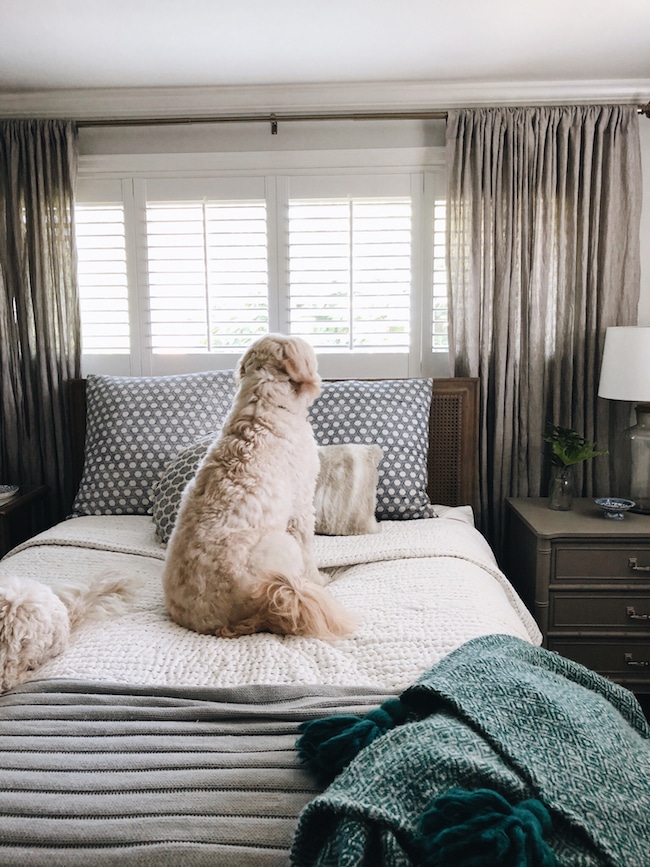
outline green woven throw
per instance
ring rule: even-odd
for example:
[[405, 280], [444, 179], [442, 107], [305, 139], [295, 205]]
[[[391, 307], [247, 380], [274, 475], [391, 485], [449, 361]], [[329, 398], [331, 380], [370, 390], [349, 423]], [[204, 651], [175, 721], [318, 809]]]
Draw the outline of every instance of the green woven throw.
[[301, 725], [298, 730], [303, 732], [296, 745], [300, 759], [316, 778], [321, 785], [326, 785], [336, 777], [363, 748], [392, 728], [405, 722], [409, 713], [408, 707], [397, 698], [390, 699], [377, 708], [362, 717], [350, 714], [333, 715], [324, 719], [310, 721]]
[[301, 867], [336, 867], [365, 864], [400, 867], [413, 864], [488, 865], [488, 860], [471, 861], [479, 852], [454, 850], [460, 840], [481, 833], [497, 855], [507, 845], [508, 858], [493, 863], [547, 867], [555, 862], [582, 867], [650, 867], [650, 729], [633, 694], [576, 663], [509, 635], [489, 635], [464, 643], [399, 696], [365, 717], [332, 718], [305, 726], [301, 738], [301, 757], [323, 777], [341, 770], [331, 784], [302, 811], [292, 850], [292, 863]]
[[445, 795], [438, 797], [422, 815], [410, 851], [412, 860], [422, 867], [534, 867], [556, 867], [558, 862], [544, 838], [551, 828], [551, 818], [543, 804], [538, 799], [528, 799], [513, 805], [495, 791], [488, 789], [466, 790], [452, 787]]

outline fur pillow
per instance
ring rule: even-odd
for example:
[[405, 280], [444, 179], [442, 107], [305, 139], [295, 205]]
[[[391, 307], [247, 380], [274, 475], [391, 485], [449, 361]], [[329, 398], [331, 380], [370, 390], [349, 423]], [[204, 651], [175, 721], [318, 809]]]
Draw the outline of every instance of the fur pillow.
[[[357, 535], [376, 532], [379, 528], [374, 516], [378, 478], [377, 468], [383, 454], [382, 448], [375, 445], [339, 445], [318, 448], [321, 467], [315, 496], [316, 518], [316, 532], [325, 535]], [[162, 476], [154, 488], [152, 513], [157, 536], [161, 542], [166, 543], [171, 535], [184, 488], [194, 476], [198, 465], [208, 450], [213, 437], [204, 437], [182, 452], [167, 464]]]
[[320, 470], [315, 493], [316, 533], [324, 535], [360, 535], [379, 532], [379, 527], [375, 515], [379, 474], [378, 466], [383, 456], [383, 450], [378, 445], [343, 444], [319, 447]]

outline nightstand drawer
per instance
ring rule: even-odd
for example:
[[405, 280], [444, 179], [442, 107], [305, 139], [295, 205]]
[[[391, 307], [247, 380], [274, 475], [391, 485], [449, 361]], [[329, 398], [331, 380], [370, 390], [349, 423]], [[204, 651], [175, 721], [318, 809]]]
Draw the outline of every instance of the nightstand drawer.
[[643, 594], [602, 594], [581, 591], [573, 593], [552, 593], [550, 604], [550, 628], [557, 628], [622, 628], [633, 630], [646, 630], [650, 633], [650, 592]]
[[[650, 545], [612, 544], [599, 544], [594, 540], [588, 545], [557, 545], [555, 552], [555, 565], [552, 581], [564, 581], [580, 578], [607, 578], [644, 579], [650, 582]], [[636, 560], [636, 564], [629, 562]]]
[[623, 683], [631, 683], [650, 682], [650, 641], [628, 639], [614, 640], [605, 640], [565, 639], [557, 640], [549, 635], [549, 649], [576, 661], [605, 676]]

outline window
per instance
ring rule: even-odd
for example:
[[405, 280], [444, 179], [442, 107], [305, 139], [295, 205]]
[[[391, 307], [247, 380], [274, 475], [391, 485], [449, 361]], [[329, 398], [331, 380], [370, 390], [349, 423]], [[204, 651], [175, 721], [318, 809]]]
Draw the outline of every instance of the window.
[[76, 207], [76, 235], [78, 255], [78, 274], [83, 345], [85, 353], [94, 354], [105, 353], [126, 354], [130, 353], [130, 343], [124, 214], [122, 204], [89, 204]]
[[149, 290], [153, 352], [187, 353], [200, 351], [213, 352], [238, 350], [248, 344], [252, 338], [268, 332], [268, 284], [266, 206], [264, 201], [220, 202], [203, 201], [192, 203], [148, 203], [146, 212]]
[[442, 172], [376, 167], [365, 173], [347, 168], [318, 173], [284, 166], [265, 172], [220, 171], [200, 177], [167, 171], [150, 178], [139, 171], [105, 179], [86, 174], [79, 185], [76, 208], [84, 372], [149, 375], [234, 366], [244, 347], [256, 336], [271, 331], [298, 334], [309, 340], [318, 352], [321, 374], [331, 378], [446, 375], [446, 302], [444, 177]]
[[350, 198], [343, 200], [289, 201], [289, 245], [290, 331], [304, 337], [317, 349], [409, 350], [409, 338], [411, 267], [411, 205], [409, 199], [366, 200]]
[[434, 233], [432, 262], [433, 266], [432, 283], [432, 352], [448, 351], [448, 338], [448, 293], [446, 258], [446, 200], [437, 198], [434, 205]]

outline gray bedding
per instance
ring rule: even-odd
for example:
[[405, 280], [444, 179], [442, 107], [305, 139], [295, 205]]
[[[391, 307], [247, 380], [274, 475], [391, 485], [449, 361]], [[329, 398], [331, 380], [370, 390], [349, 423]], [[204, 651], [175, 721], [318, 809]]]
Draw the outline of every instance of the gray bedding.
[[248, 867], [286, 866], [299, 811], [320, 791], [311, 776], [301, 768], [294, 749], [299, 722], [340, 712], [364, 714], [389, 696], [371, 690], [330, 687], [281, 686], [210, 689], [130, 688], [76, 681], [50, 680], [27, 683], [0, 697], [0, 865], [67, 867], [103, 865], [244, 865]]

